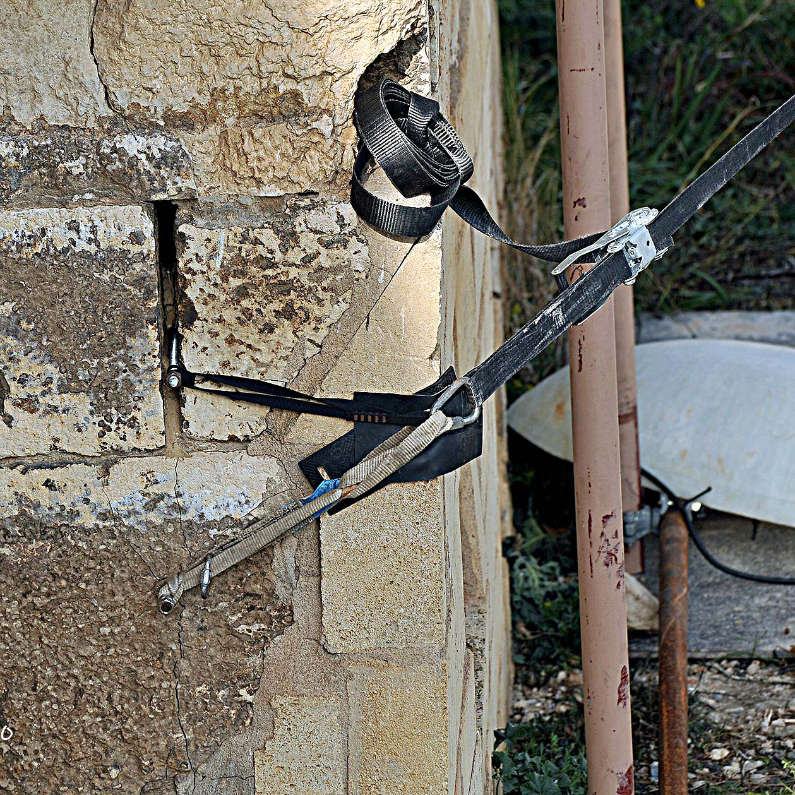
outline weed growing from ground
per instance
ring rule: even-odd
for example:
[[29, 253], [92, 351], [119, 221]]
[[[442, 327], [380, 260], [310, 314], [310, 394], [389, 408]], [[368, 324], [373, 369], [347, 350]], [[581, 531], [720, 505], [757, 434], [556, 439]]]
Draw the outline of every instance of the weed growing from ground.
[[494, 760], [504, 795], [586, 795], [587, 789], [586, 761], [583, 752], [582, 725], [573, 729], [570, 723], [557, 718], [550, 721], [536, 720], [531, 723], [509, 724], [504, 732], [499, 732], [496, 740], [502, 744], [502, 750], [495, 752]]

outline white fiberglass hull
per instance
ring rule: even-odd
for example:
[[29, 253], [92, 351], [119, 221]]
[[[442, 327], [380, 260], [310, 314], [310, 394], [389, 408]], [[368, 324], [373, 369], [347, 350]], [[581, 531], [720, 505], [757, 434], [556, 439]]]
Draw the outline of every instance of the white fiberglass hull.
[[[702, 499], [705, 504], [716, 509], [777, 524], [795, 526], [795, 348], [730, 340], [691, 339], [651, 343], [636, 347], [641, 464], [682, 496], [690, 496], [711, 485], [712, 491]], [[545, 451], [562, 458], [572, 460], [569, 378], [568, 367], [554, 374], [512, 404], [508, 413], [508, 425]]]

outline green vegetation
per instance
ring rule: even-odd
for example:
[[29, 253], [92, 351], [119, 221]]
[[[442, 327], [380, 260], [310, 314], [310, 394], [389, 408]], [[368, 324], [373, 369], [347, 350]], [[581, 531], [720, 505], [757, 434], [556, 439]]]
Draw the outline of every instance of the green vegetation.
[[525, 667], [528, 677], [535, 681], [541, 680], [564, 667], [579, 665], [580, 657], [578, 591], [576, 577], [576, 563], [572, 558], [560, 560], [563, 537], [558, 540], [543, 531], [529, 511], [521, 535], [518, 549], [508, 553], [511, 575], [512, 618], [515, 641], [514, 659], [516, 663]]
[[504, 795], [586, 795], [587, 789], [586, 762], [583, 750], [582, 725], [573, 731], [569, 721], [558, 718], [548, 721], [537, 720], [531, 723], [509, 724], [505, 731], [498, 734], [498, 741], [503, 742], [503, 750], [495, 752], [495, 763], [499, 768]]

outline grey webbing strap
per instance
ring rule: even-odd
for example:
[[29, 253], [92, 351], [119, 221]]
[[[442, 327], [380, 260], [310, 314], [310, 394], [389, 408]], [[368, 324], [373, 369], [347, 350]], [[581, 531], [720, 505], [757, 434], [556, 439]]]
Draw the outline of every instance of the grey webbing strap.
[[454, 420], [437, 409], [420, 426], [403, 428], [383, 443], [341, 477], [337, 486], [327, 492], [294, 507], [275, 519], [261, 520], [252, 524], [245, 535], [227, 544], [186, 570], [172, 574], [158, 590], [159, 607], [163, 614], [170, 613], [185, 591], [201, 585], [203, 597], [207, 595], [212, 578], [265, 548], [289, 532], [301, 529], [345, 497], [356, 499], [368, 492], [414, 458], [440, 436], [452, 427]]

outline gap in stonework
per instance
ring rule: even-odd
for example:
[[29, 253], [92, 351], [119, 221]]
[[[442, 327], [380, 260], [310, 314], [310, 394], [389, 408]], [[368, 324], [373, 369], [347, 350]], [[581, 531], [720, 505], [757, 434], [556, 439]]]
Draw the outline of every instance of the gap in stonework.
[[158, 272], [159, 308], [159, 330], [161, 361], [161, 384], [160, 388], [163, 401], [165, 444], [166, 455], [180, 457], [184, 455], [182, 407], [179, 392], [172, 389], [166, 384], [166, 372], [169, 362], [170, 331], [176, 327], [178, 318], [177, 307], [178, 286], [177, 281], [176, 217], [178, 208], [176, 202], [166, 201], [152, 201], [151, 206], [154, 218], [156, 241], [156, 253]]

